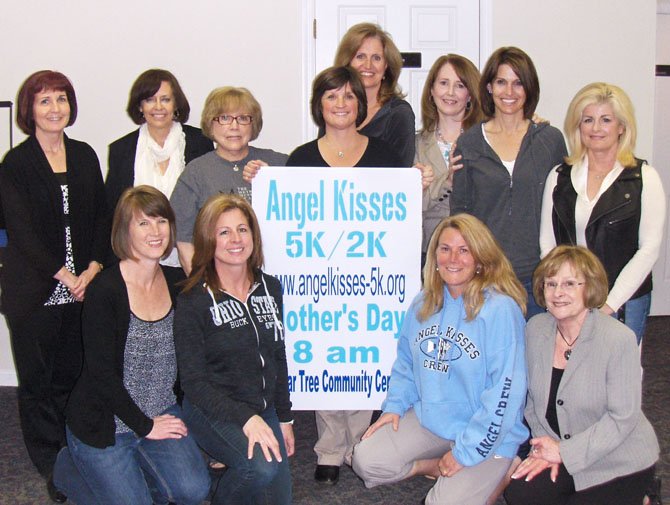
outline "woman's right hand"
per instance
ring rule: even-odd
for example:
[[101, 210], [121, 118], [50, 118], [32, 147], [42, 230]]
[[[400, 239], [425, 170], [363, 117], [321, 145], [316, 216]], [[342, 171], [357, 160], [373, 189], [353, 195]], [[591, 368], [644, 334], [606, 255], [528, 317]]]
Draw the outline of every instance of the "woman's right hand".
[[188, 434], [187, 428], [184, 422], [178, 417], [168, 414], [164, 414], [153, 418], [153, 428], [145, 438], [153, 440], [172, 439], [180, 439]]
[[387, 424], [392, 423], [392, 427], [394, 431], [398, 430], [400, 415], [393, 413], [383, 413], [376, 422], [371, 425], [366, 431], [361, 438], [363, 440], [369, 437], [376, 431], [383, 426]]
[[268, 463], [272, 461], [271, 453], [279, 463], [282, 461], [279, 444], [272, 430], [264, 420], [258, 415], [253, 415], [244, 425], [242, 429], [248, 440], [248, 459], [252, 459], [253, 455], [254, 445], [258, 443]]
[[242, 176], [244, 181], [251, 182], [258, 172], [261, 166], [268, 166], [268, 164], [261, 160], [250, 160], [244, 167]]
[[82, 298], [78, 297], [76, 293], [77, 285], [78, 287], [79, 277], [72, 273], [64, 266], [59, 269], [59, 270], [53, 277], [64, 285], [75, 298], [78, 301], [82, 301]]
[[451, 173], [459, 170], [464, 167], [461, 162], [463, 157], [462, 154], [457, 156], [454, 154], [457, 146], [456, 142], [454, 142], [451, 149], [449, 153], [449, 168]]

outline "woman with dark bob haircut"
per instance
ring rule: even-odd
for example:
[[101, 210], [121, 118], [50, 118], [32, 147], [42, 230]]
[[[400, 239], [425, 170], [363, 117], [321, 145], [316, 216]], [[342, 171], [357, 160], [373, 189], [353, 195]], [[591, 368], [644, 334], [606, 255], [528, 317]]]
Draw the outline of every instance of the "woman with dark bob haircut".
[[258, 220], [250, 204], [240, 196], [227, 194], [211, 196], [200, 211], [195, 222], [193, 268], [179, 299], [175, 322], [175, 338], [181, 383], [185, 394], [183, 404], [187, 423], [197, 442], [209, 455], [227, 466], [211, 498], [212, 505], [265, 504], [288, 505], [292, 503], [291, 478], [288, 457], [292, 456], [295, 448], [282, 317], [283, 313], [282, 291], [279, 280], [262, 272], [263, 252]]
[[[145, 184], [155, 187], [169, 198], [186, 164], [213, 149], [213, 142], [205, 137], [199, 129], [185, 124], [189, 117], [190, 106], [176, 78], [171, 72], [161, 69], [151, 69], [140, 74], [131, 87], [126, 111], [131, 119], [140, 128], [109, 144], [108, 169], [105, 185], [109, 210], [112, 213], [122, 192], [129, 187]], [[163, 264], [173, 267], [180, 267], [176, 249], [171, 256], [163, 260]]]
[[486, 224], [500, 243], [528, 294], [527, 318], [542, 311], [532, 298], [531, 279], [532, 273], [540, 259], [539, 234], [540, 219], [544, 182], [549, 171], [562, 161], [567, 152], [561, 131], [545, 122], [535, 123], [532, 118], [540, 95], [539, 81], [533, 62], [525, 52], [515, 47], [501, 47], [490, 56], [483, 71], [479, 86], [479, 97], [486, 121], [474, 126], [460, 136], [455, 154], [462, 155], [463, 168], [455, 173], [450, 211], [452, 215], [463, 212], [475, 215]]
[[147, 505], [168, 502], [199, 505], [209, 492], [209, 476], [201, 454], [183, 421], [174, 391], [177, 372], [173, 325], [178, 281], [184, 280], [181, 271], [160, 265], [160, 260], [168, 256], [174, 244], [175, 224], [173, 212], [165, 195], [154, 187], [143, 185], [128, 189], [121, 195], [114, 214], [111, 242], [120, 262], [105, 270], [91, 286], [83, 308], [82, 328], [85, 354], [85, 366], [71, 397], [67, 410], [67, 446], [59, 454], [54, 475], [57, 486], [80, 505], [120, 504]]
[[555, 248], [544, 257], [534, 273], [533, 285], [536, 301], [548, 311], [531, 319], [526, 326], [526, 361], [529, 365], [525, 418], [531, 430], [531, 449], [512, 475], [512, 482], [504, 493], [508, 505], [640, 505], [653, 477], [655, 463], [658, 459], [659, 447], [653, 428], [641, 410], [641, 367], [634, 333], [626, 326], [599, 310], [605, 303], [608, 293], [607, 275], [598, 258], [585, 247], [563, 245]]
[[18, 379], [18, 400], [22, 431], [29, 456], [41, 475], [46, 479], [50, 497], [60, 503], [67, 498], [53, 486], [51, 475], [58, 451], [65, 443], [65, 405], [81, 369], [82, 359], [80, 324], [81, 304], [89, 284], [100, 271], [108, 250], [104, 189], [98, 158], [90, 145], [66, 137], [64, 129], [75, 122], [77, 110], [75, 93], [72, 84], [62, 73], [44, 70], [32, 74], [22, 85], [18, 93], [17, 122], [29, 138], [6, 154], [0, 172], [0, 193], [9, 242], [4, 254], [4, 267], [1, 282], [3, 307], [7, 320]]

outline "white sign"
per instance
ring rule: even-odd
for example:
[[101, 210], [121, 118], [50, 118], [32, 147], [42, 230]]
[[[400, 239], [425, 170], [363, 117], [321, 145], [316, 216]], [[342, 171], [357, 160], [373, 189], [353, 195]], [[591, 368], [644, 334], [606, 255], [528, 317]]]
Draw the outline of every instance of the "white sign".
[[410, 303], [420, 287], [421, 199], [420, 171], [415, 168], [320, 168], [264, 167], [254, 179], [252, 199], [261, 227], [265, 260], [265, 271], [279, 278], [283, 286], [284, 318], [291, 399], [296, 410], [340, 409], [379, 409], [388, 388], [390, 371], [396, 355], [397, 336]]

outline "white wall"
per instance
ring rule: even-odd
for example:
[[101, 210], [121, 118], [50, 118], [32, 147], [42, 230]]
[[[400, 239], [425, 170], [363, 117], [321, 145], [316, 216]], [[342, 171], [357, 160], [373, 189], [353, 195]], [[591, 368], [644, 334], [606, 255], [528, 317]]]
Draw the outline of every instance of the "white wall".
[[618, 85], [628, 93], [635, 107], [638, 130], [637, 155], [651, 161], [652, 155], [656, 27], [656, 0], [610, 0], [603, 2], [596, 0], [564, 0], [558, 1], [532, 0], [493, 1], [493, 47], [516, 45], [524, 49], [534, 61], [540, 78], [541, 94], [538, 112], [561, 130], [569, 102], [580, 88], [589, 82], [604, 81]]
[[[248, 0], [242, 3], [205, 0], [189, 5], [177, 0], [119, 0], [108, 3], [68, 0], [57, 3], [35, 0], [31, 2], [5, 2], [0, 37], [0, 100], [14, 100], [18, 88], [25, 77], [39, 68], [59, 69], [71, 78], [78, 93], [80, 116], [68, 134], [92, 144], [104, 163], [107, 143], [134, 128], [124, 112], [129, 86], [139, 73], [148, 67], [164, 67], [174, 72], [185, 90], [193, 109], [190, 122], [197, 125], [204, 98], [213, 87], [227, 84], [248, 86], [263, 106], [265, 127], [256, 144], [288, 152], [301, 141], [304, 102], [302, 82], [302, 34], [307, 31], [302, 20], [302, 0]], [[530, 0], [493, 1], [493, 34], [487, 34], [494, 46], [517, 45], [531, 54], [540, 75], [542, 90], [539, 112], [560, 128], [570, 98], [582, 85], [595, 80], [606, 80], [623, 86], [636, 105], [640, 132], [637, 153], [651, 160], [656, 8], [655, 0], [609, 0], [605, 10], [599, 0], [564, 0], [557, 2]], [[0, 384], [12, 384], [15, 379], [6, 328], [0, 323]]]

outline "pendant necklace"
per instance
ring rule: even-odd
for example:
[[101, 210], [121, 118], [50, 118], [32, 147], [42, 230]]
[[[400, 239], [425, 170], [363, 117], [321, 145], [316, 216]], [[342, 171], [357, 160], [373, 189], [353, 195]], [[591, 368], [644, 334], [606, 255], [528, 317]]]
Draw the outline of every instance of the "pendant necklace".
[[572, 348], [578, 339], [579, 335], [574, 339], [572, 343], [569, 343], [562, 333], [560, 329], [557, 325], [557, 330], [560, 336], [565, 343], [568, 347], [568, 348], [563, 354], [567, 362], [570, 358], [572, 353]]

